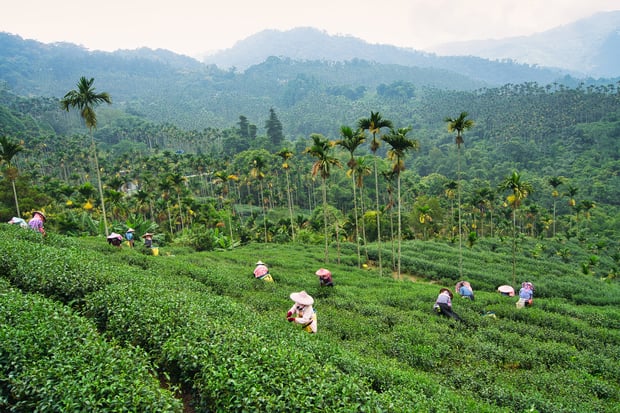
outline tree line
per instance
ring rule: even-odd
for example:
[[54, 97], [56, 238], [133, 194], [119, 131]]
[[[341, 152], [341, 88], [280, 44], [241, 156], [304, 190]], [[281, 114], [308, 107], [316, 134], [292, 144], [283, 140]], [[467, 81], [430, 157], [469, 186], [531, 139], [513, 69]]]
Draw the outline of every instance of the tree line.
[[[409, 126], [386, 118], [382, 112], [371, 110], [369, 116], [362, 116], [341, 127], [335, 137], [317, 133], [289, 139], [275, 109], [270, 107], [261, 135], [259, 127], [240, 114], [238, 124], [228, 129], [183, 130], [170, 124], [155, 124], [136, 116], [113, 114], [97, 104], [112, 102], [108, 93], [96, 93], [92, 79], [81, 78], [75, 88], [56, 104], [66, 111], [65, 122], [83, 121], [89, 133], [67, 135], [41, 134], [43, 120], [52, 119], [49, 102], [33, 107], [35, 100], [14, 98], [11, 115], [3, 122], [2, 158], [5, 179], [0, 185], [10, 185], [11, 191], [3, 191], [1, 215], [5, 218], [45, 207], [55, 219], [49, 224], [66, 233], [108, 233], [108, 218], [114, 231], [129, 226], [159, 229], [163, 243], [181, 240], [199, 249], [233, 245], [237, 242], [323, 242], [328, 262], [330, 245], [348, 241], [357, 245], [359, 263], [375, 261], [382, 272], [381, 242], [388, 242], [398, 258], [401, 240], [439, 238], [472, 245], [481, 237], [511, 236], [515, 248], [518, 237], [606, 239], [618, 221], [616, 206], [591, 187], [582, 186], [584, 180], [609, 175], [609, 184], [617, 178], [617, 172], [618, 97], [615, 88], [570, 90], [560, 87], [511, 86], [469, 94], [438, 92], [426, 104], [435, 105], [451, 96], [471, 105], [478, 118], [463, 110], [421, 122], [430, 112], [414, 113]], [[542, 167], [540, 171], [528, 169], [536, 156], [550, 165], [560, 156], [552, 152], [568, 153], [559, 145], [566, 142], [575, 152], [572, 161], [586, 162], [592, 146], [597, 150], [598, 171], [588, 177], [563, 174], [561, 168]], [[556, 104], [568, 99], [591, 114], [578, 119], [566, 119], [566, 111], [551, 109], [538, 100], [557, 99]], [[484, 167], [511, 144], [513, 156], [499, 168], [490, 167], [478, 175], [480, 164]], [[525, 102], [550, 125], [539, 120], [524, 122], [522, 108], [513, 101]], [[522, 123], [521, 136], [494, 139], [494, 134], [509, 133], [515, 118]], [[599, 114], [594, 104], [584, 109], [593, 96], [613, 106]], [[527, 160], [519, 161], [516, 141], [530, 145]], [[35, 128], [16, 128], [25, 117], [35, 118]], [[378, 256], [369, 257], [368, 243], [378, 243]], [[107, 125], [98, 129], [97, 115], [106, 119]], [[400, 259], [390, 265], [400, 274]], [[467, 145], [462, 135], [469, 129]]]

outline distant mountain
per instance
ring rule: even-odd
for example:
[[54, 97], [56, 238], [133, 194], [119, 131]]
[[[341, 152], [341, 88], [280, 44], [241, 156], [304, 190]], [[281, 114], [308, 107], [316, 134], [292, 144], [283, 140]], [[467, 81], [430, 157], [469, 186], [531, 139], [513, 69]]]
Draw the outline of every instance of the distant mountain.
[[537, 67], [508, 61], [492, 61], [483, 58], [458, 56], [454, 57], [436, 55], [411, 49], [381, 44], [370, 44], [360, 39], [349, 36], [333, 36], [314, 28], [304, 27], [285, 31], [265, 30], [238, 42], [230, 48], [202, 58], [204, 63], [216, 65], [222, 69], [233, 68], [244, 70], [251, 66], [261, 63], [271, 56], [286, 58], [298, 61], [317, 61], [339, 62], [355, 60], [364, 60], [372, 62], [422, 68], [432, 68], [452, 71], [478, 81], [494, 85], [532, 81], [543, 83], [550, 83], [569, 73], [557, 69]]
[[[456, 71], [474, 79], [498, 84], [516, 82], [534, 81], [545, 83], [560, 75], [569, 74], [576, 77], [620, 77], [620, 11], [599, 13], [573, 23], [533, 35], [494, 40], [483, 40], [449, 43], [436, 47], [433, 53], [425, 52], [383, 44], [371, 44], [352, 36], [332, 36], [323, 31], [309, 27], [297, 28], [287, 31], [265, 30], [238, 42], [231, 48], [205, 56], [202, 61], [224, 68], [234, 68], [242, 70], [264, 61], [270, 56], [286, 57], [295, 60], [345, 61], [359, 59], [388, 64], [437, 68]], [[504, 76], [487, 67], [490, 61], [521, 65], [516, 73], [513, 69], [504, 70]]]
[[517, 62], [548, 67], [556, 67], [594, 77], [620, 77], [620, 72], [620, 11], [603, 12], [581, 20], [530, 36], [515, 37], [496, 40], [483, 40], [448, 43], [437, 47], [433, 50], [440, 55], [453, 56], [476, 56], [489, 59], [511, 59]]

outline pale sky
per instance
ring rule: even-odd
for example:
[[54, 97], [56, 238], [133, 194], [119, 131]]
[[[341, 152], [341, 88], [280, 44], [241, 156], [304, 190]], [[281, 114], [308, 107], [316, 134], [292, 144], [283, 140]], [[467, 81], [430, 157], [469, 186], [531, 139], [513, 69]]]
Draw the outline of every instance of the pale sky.
[[80, 45], [92, 50], [110, 51], [143, 47], [160, 48], [195, 57], [205, 53], [230, 48], [238, 41], [266, 29], [288, 30], [297, 27], [314, 27], [333, 35], [350, 35], [372, 43], [378, 43], [431, 51], [433, 46], [445, 42], [484, 39], [495, 39], [536, 33], [586, 17], [600, 11], [620, 10], [620, 0], [344, 0], [145, 0], [59, 0], [7, 0], [0, 10], [0, 32], [6, 32], [45, 43], [68, 42]]

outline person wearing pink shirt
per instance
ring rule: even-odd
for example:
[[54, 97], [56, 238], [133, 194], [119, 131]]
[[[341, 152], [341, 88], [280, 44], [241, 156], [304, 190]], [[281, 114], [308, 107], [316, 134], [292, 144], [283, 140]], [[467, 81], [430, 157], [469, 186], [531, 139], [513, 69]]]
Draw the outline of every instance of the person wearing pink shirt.
[[32, 229], [40, 233], [45, 237], [46, 233], [44, 227], [44, 223], [46, 219], [45, 215], [41, 212], [36, 210], [33, 214], [33, 216], [28, 223], [28, 226]]
[[273, 279], [270, 273], [268, 268], [263, 262], [259, 260], [256, 264], [256, 266], [253, 273], [256, 279], [260, 279], [267, 282], [273, 282]]

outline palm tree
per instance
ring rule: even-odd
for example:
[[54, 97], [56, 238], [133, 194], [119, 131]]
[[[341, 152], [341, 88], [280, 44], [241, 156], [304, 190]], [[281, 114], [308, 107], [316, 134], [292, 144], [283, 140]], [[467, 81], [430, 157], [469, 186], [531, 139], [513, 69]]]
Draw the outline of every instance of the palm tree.
[[594, 208], [595, 208], [596, 204], [593, 201], [589, 200], [582, 200], [579, 206], [580, 210], [584, 211], [584, 216], [587, 222], [590, 218], [590, 210]]
[[455, 192], [458, 188], [458, 183], [455, 181], [448, 181], [444, 186], [445, 189], [444, 192], [446, 196], [450, 201], [451, 210], [450, 219], [450, 228], [451, 240], [454, 235], [453, 230], [454, 232], [453, 217], [454, 219], [453, 208], [453, 203]]
[[388, 159], [394, 161], [392, 169], [397, 178], [397, 198], [398, 206], [397, 210], [398, 222], [397, 226], [398, 244], [398, 248], [397, 255], [398, 259], [397, 268], [397, 275], [400, 280], [401, 272], [401, 248], [402, 232], [401, 207], [400, 173], [405, 170], [404, 157], [409, 150], [417, 150], [419, 147], [419, 142], [408, 138], [407, 134], [411, 131], [412, 127], [405, 127], [397, 130], [391, 129], [389, 133], [381, 138], [392, 147], [387, 152]]
[[556, 188], [564, 183], [564, 178], [560, 176], [553, 176], [549, 178], [548, 182], [553, 188], [552, 195], [554, 199], [553, 204], [553, 235], [555, 238], [556, 232], [556, 198], [560, 195]]
[[263, 212], [264, 236], [265, 243], [268, 243], [268, 238], [266, 218], [266, 211], [263, 186], [262, 182], [265, 176], [263, 169], [266, 167], [267, 163], [264, 158], [259, 155], [257, 155], [252, 158], [251, 163], [252, 167], [250, 171], [250, 176], [255, 179], [259, 180], [259, 185], [260, 191], [262, 208]]
[[184, 223], [184, 218], [182, 208], [181, 198], [180, 195], [188, 179], [183, 175], [179, 173], [172, 173], [168, 176], [168, 180], [169, 179], [177, 194], [177, 198], [179, 210], [180, 219], [181, 223], [181, 229], [183, 230], [185, 226]]
[[307, 148], [305, 152], [316, 158], [317, 158], [312, 167], [312, 176], [320, 175], [323, 181], [322, 191], [324, 224], [325, 248], [325, 263], [328, 264], [328, 239], [327, 216], [327, 192], [326, 188], [327, 182], [327, 178], [329, 178], [332, 166], [340, 167], [341, 165], [340, 161], [331, 155], [331, 151], [335, 143], [329, 140], [320, 134], [312, 134], [311, 136], [313, 143], [311, 147]]
[[356, 188], [359, 188], [359, 195], [361, 211], [360, 210], [362, 232], [362, 236], [366, 262], [369, 258], [368, 253], [365, 222], [364, 187], [364, 178], [372, 173], [372, 171], [366, 157], [358, 157], [355, 162], [354, 169], [347, 171], [347, 174], [352, 174]]
[[89, 80], [82, 76], [77, 84], [77, 89], [69, 91], [60, 102], [61, 108], [67, 111], [72, 107], [80, 110], [80, 115], [89, 131], [91, 138], [91, 142], [97, 175], [99, 194], [101, 200], [103, 217], [106, 236], [108, 236], [108, 230], [105, 205], [96, 146], [94, 138], [93, 131], [97, 126], [97, 117], [94, 109], [99, 104], [104, 102], [110, 104], [112, 103], [110, 96], [107, 92], [99, 93], [95, 93], [95, 88], [93, 87], [94, 77]]
[[[575, 212], [575, 221], [577, 224], [578, 218], [578, 212], [576, 207], [577, 205], [575, 198], [575, 197], [579, 191], [579, 189], [571, 184], [569, 183], [566, 189], [565, 195], [569, 198], [568, 200], [568, 204]], [[571, 219], [569, 219], [569, 229], [572, 228], [571, 221]]]
[[461, 207], [461, 196], [460, 183], [461, 179], [460, 156], [460, 152], [461, 144], [464, 144], [464, 140], [461, 134], [466, 130], [471, 129], [474, 125], [474, 121], [470, 119], [466, 119], [469, 114], [466, 112], [461, 112], [459, 116], [455, 119], [447, 117], [443, 120], [448, 123], [448, 131], [452, 132], [456, 131], [457, 133], [455, 140], [457, 147], [457, 195], [458, 217], [459, 239], [459, 276], [462, 277], [462, 230]]
[[361, 260], [359, 238], [359, 229], [357, 207], [356, 185], [355, 178], [355, 168], [357, 163], [354, 156], [355, 150], [365, 141], [365, 137], [363, 131], [359, 130], [355, 132], [349, 126], [341, 126], [341, 133], [342, 139], [335, 143], [348, 151], [350, 155], [350, 159], [347, 163], [351, 176], [353, 189], [354, 211], [355, 233], [358, 261], [358, 267], [361, 267]]
[[275, 154], [281, 157], [283, 161], [282, 167], [285, 171], [287, 186], [287, 199], [289, 211], [290, 219], [290, 224], [292, 240], [295, 241], [295, 236], [294, 223], [293, 212], [292, 197], [290, 185], [289, 171], [290, 167], [289, 163], [289, 159], [293, 157], [294, 153], [286, 148], [284, 148]]
[[7, 163], [6, 174], [7, 178], [11, 181], [14, 197], [17, 215], [17, 217], [21, 217], [15, 183], [18, 173], [17, 168], [12, 165], [12, 160], [15, 155], [24, 149], [21, 144], [9, 141], [6, 136], [2, 136], [0, 139], [1, 152], [0, 150], [0, 161]]
[[156, 203], [160, 205], [165, 207], [167, 214], [170, 232], [172, 234], [174, 231], [172, 224], [172, 215], [170, 209], [170, 195], [173, 184], [167, 175], [161, 178], [158, 184], [158, 188], [162, 191], [162, 196], [157, 199]]
[[377, 157], [376, 152], [380, 146], [380, 141], [376, 139], [378, 134], [380, 137], [381, 128], [392, 128], [393, 126], [391, 120], [383, 119], [379, 112], [371, 112], [370, 118], [363, 118], [358, 121], [358, 127], [363, 130], [367, 130], [372, 134], [373, 138], [370, 145], [370, 148], [374, 156], [374, 171], [375, 181], [376, 203], [377, 236], [378, 246], [379, 273], [382, 274], [381, 236], [380, 219], [379, 197], [378, 178]]
[[512, 207], [513, 215], [513, 240], [512, 253], [513, 257], [512, 274], [512, 285], [516, 285], [516, 211], [524, 198], [525, 199], [533, 190], [532, 185], [528, 182], [521, 180], [521, 176], [518, 172], [514, 171], [511, 176], [505, 178], [500, 184], [498, 189], [502, 191], [511, 190], [513, 195], [508, 196], [508, 204]]

